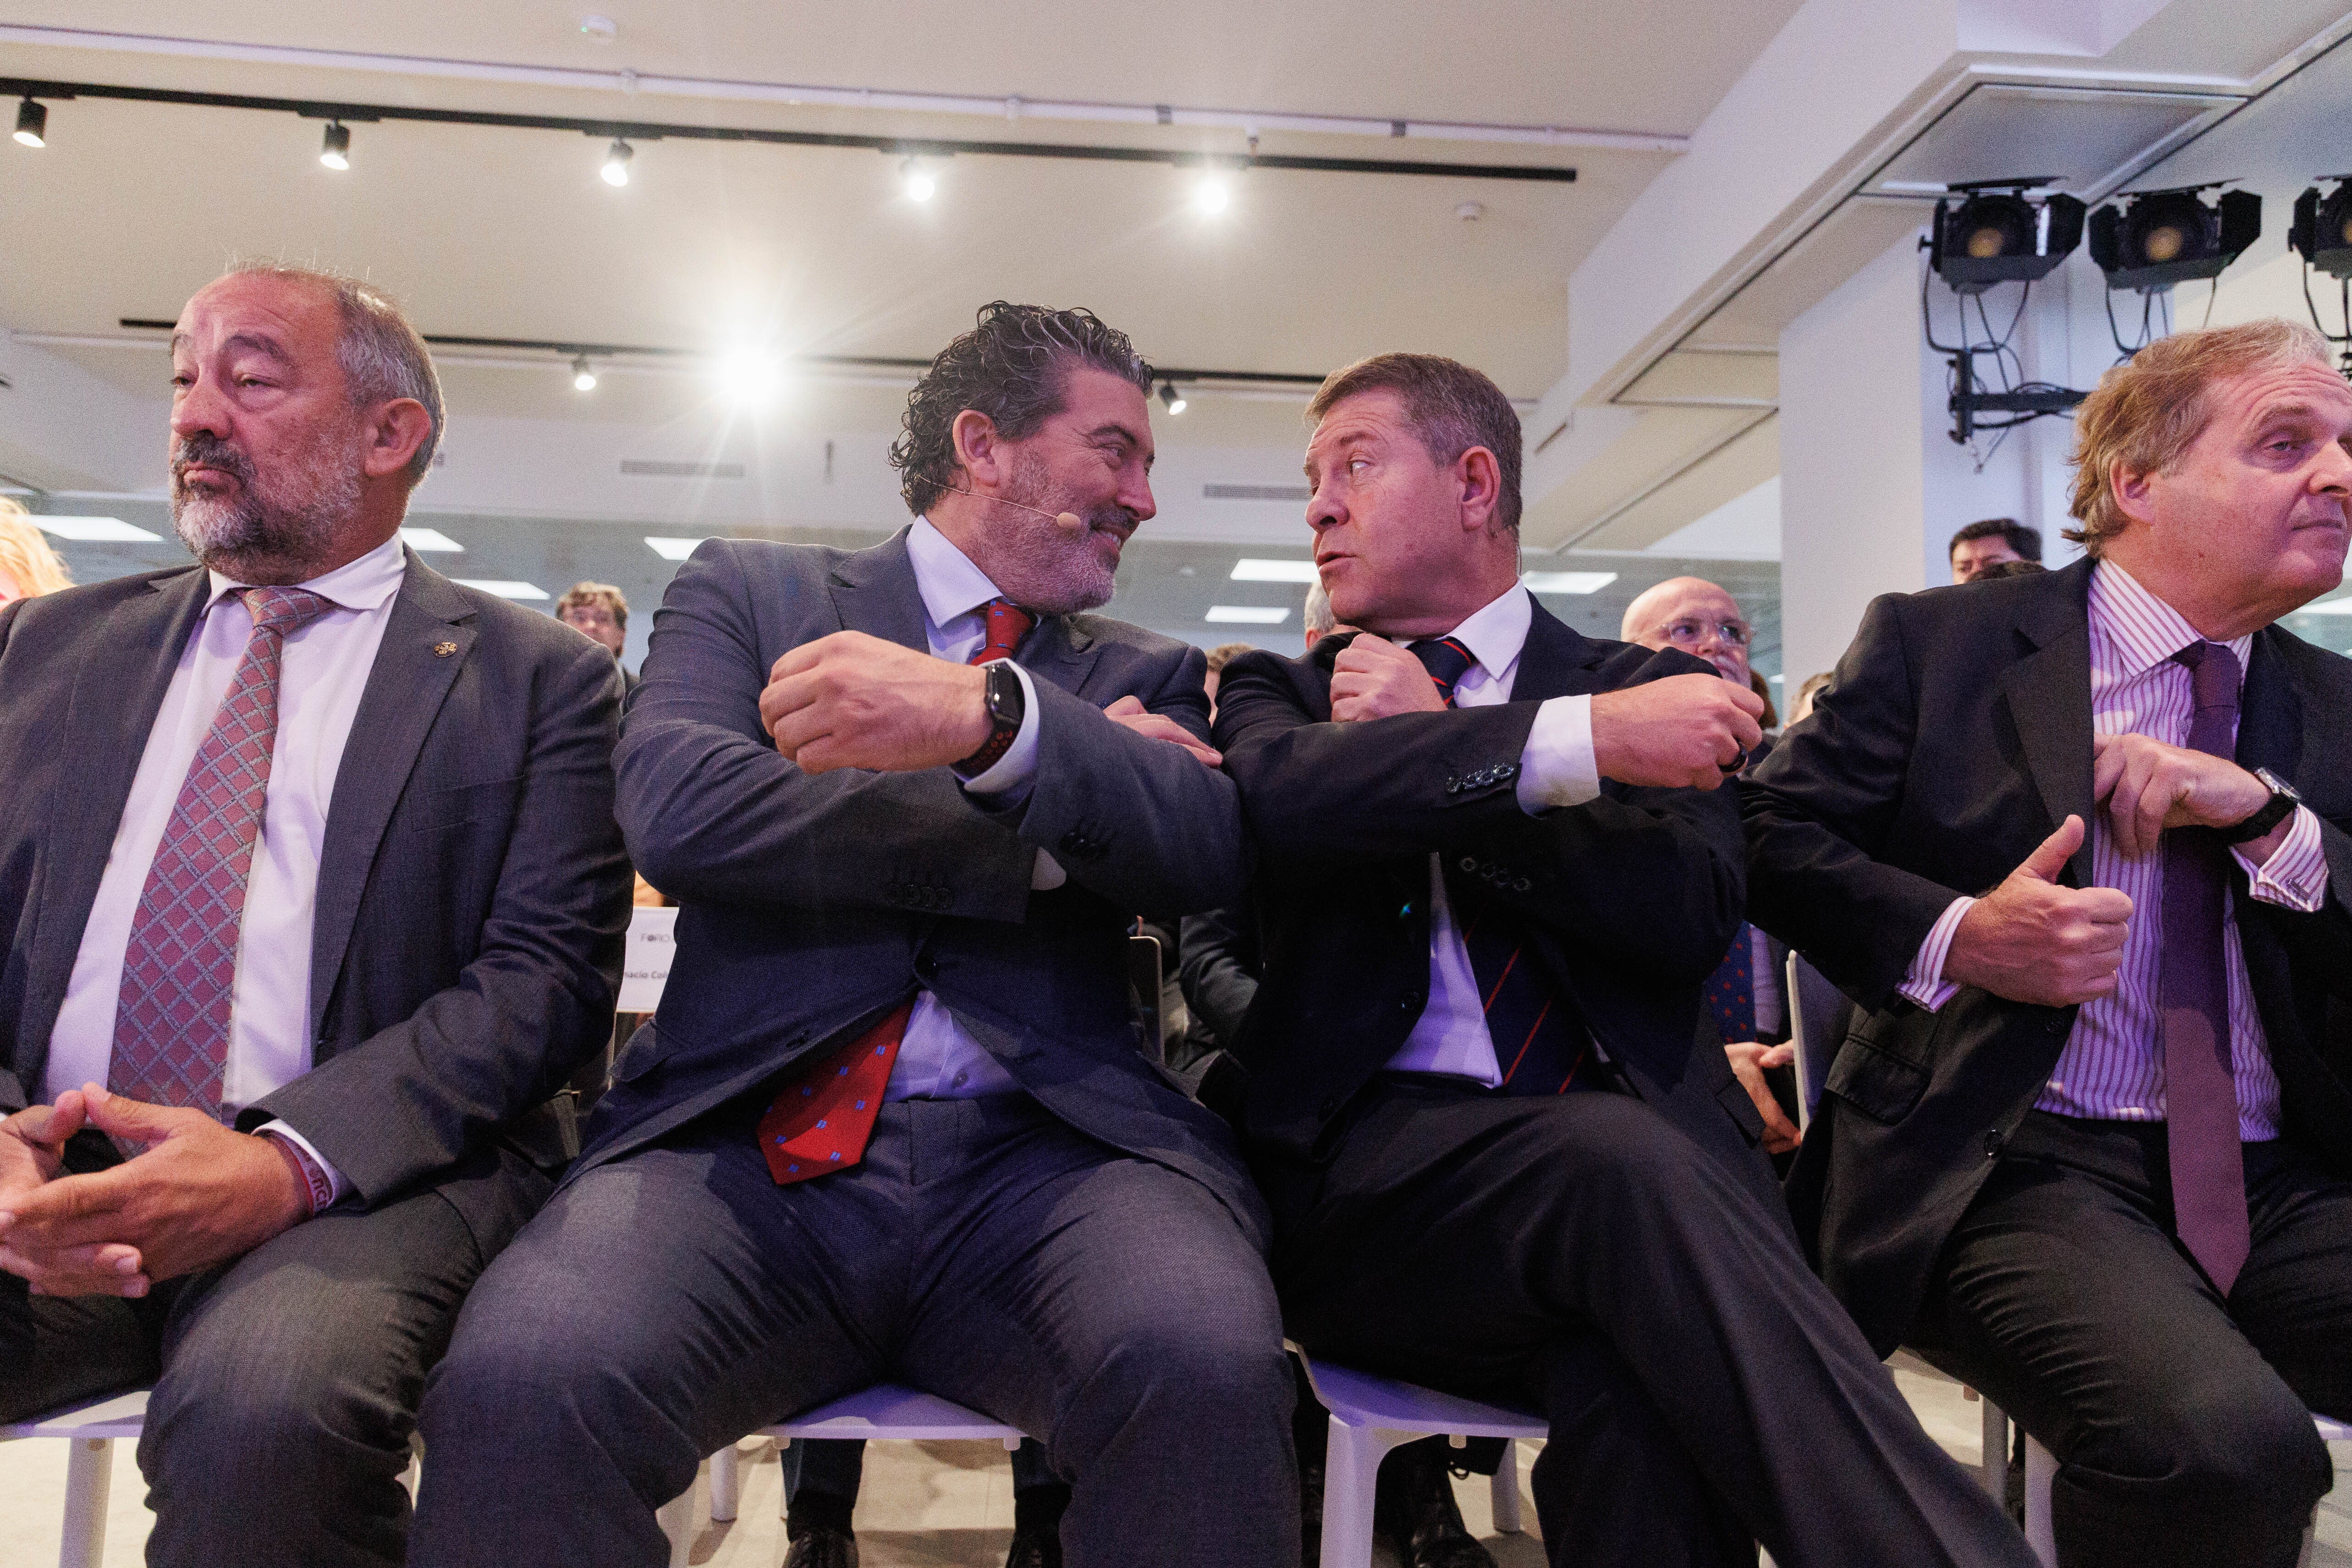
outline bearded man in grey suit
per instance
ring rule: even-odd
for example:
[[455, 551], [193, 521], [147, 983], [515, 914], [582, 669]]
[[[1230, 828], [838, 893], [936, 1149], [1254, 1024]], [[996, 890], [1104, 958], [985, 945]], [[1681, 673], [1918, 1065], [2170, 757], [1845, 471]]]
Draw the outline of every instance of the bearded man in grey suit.
[[174, 527], [202, 565], [125, 576], [0, 610], [0, 1420], [152, 1380], [140, 1460], [156, 1517], [147, 1561], [161, 1564], [400, 1564], [410, 1515], [404, 1488], [416, 1397], [470, 1282], [549, 1192], [567, 1150], [550, 1097], [609, 1034], [630, 892], [612, 800], [620, 676], [608, 653], [558, 622], [443, 579], [404, 549], [396, 531], [442, 431], [442, 400], [425, 343], [383, 295], [343, 278], [268, 265], [232, 271], [189, 301], [173, 339], [171, 477]]
[[[1245, 877], [1237, 795], [1210, 747], [1201, 651], [1086, 611], [1108, 600], [1123, 542], [1151, 514], [1150, 366], [1090, 313], [995, 303], [939, 356], [910, 398], [898, 463], [914, 525], [865, 552], [711, 540], [679, 571], [660, 610], [619, 753], [622, 822], [636, 865], [680, 905], [676, 960], [658, 1014], [619, 1061], [573, 1173], [477, 1289], [425, 1396], [426, 1468], [414, 1563], [580, 1567], [659, 1561], [656, 1508], [690, 1485], [698, 1459], [760, 1426], [884, 1379], [906, 1382], [985, 1412], [1037, 1437], [1074, 1493], [1059, 1535], [1069, 1562], [1095, 1568], [1292, 1568], [1298, 1552], [1288, 1372], [1262, 1253], [1268, 1222], [1229, 1131], [1140, 1058], [1123, 963], [1128, 921], [1234, 903]], [[533, 1457], [530, 1488], [507, 1480], [515, 1454]]]

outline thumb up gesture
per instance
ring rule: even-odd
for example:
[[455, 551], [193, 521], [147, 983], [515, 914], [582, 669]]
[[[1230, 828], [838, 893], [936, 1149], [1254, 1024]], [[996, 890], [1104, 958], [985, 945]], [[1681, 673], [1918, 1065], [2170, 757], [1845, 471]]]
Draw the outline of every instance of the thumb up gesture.
[[2126, 894], [2112, 889], [2071, 889], [2058, 885], [2055, 879], [2083, 842], [2085, 829], [2080, 816], [2070, 816], [1996, 889], [1972, 905], [1961, 919], [1944, 963], [1944, 979], [1981, 987], [2010, 1000], [2045, 1005], [2068, 1005], [2113, 994], [2134, 904]]

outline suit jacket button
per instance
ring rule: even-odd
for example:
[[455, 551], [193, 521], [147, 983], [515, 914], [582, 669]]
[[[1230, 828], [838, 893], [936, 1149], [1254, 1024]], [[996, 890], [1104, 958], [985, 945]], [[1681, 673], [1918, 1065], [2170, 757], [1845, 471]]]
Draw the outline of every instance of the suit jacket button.
[[1531, 890], [1532, 884], [1529, 879], [1523, 876], [1516, 879], [1512, 885], [1515, 891], [1524, 894]]
[[1459, 862], [1459, 869], [1465, 873], [1472, 873], [1476, 870], [1477, 863], [1475, 857], [1463, 857]]
[[1990, 1160], [1998, 1158], [2004, 1144], [2003, 1133], [1997, 1128], [1987, 1130], [1983, 1137], [1983, 1148], [1986, 1158]]
[[1507, 780], [1514, 777], [1519, 770], [1518, 763], [1505, 763], [1496, 765], [1495, 771], [1497, 781]]
[[1444, 789], [1449, 795], [1458, 794], [1462, 786], [1462, 781], [1457, 776], [1448, 776], [1444, 782]]

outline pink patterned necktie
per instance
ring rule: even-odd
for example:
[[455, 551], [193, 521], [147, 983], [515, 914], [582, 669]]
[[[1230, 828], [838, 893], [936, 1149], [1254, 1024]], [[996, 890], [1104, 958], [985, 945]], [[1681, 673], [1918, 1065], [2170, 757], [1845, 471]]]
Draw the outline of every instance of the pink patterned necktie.
[[206, 737], [197, 750], [157, 849], [131, 925], [121, 977], [108, 1088], [143, 1102], [221, 1113], [236, 961], [252, 853], [261, 827], [277, 727], [283, 639], [332, 607], [331, 601], [309, 589], [253, 586], [238, 590], [253, 619], [252, 632]]

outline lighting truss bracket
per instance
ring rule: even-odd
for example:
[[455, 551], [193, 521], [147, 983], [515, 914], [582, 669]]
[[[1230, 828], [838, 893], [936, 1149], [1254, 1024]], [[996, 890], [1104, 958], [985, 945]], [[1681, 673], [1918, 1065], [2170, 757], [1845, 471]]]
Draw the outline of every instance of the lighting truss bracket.
[[1956, 444], [1966, 445], [1975, 435], [1981, 414], [2012, 415], [2007, 425], [2021, 424], [2033, 418], [2062, 414], [2084, 402], [2088, 393], [2063, 387], [2032, 387], [2009, 392], [1980, 391], [1972, 369], [1975, 355], [1997, 352], [1992, 345], [1967, 347], [1948, 353], [1954, 387], [1947, 405], [1955, 420], [1949, 437]]

